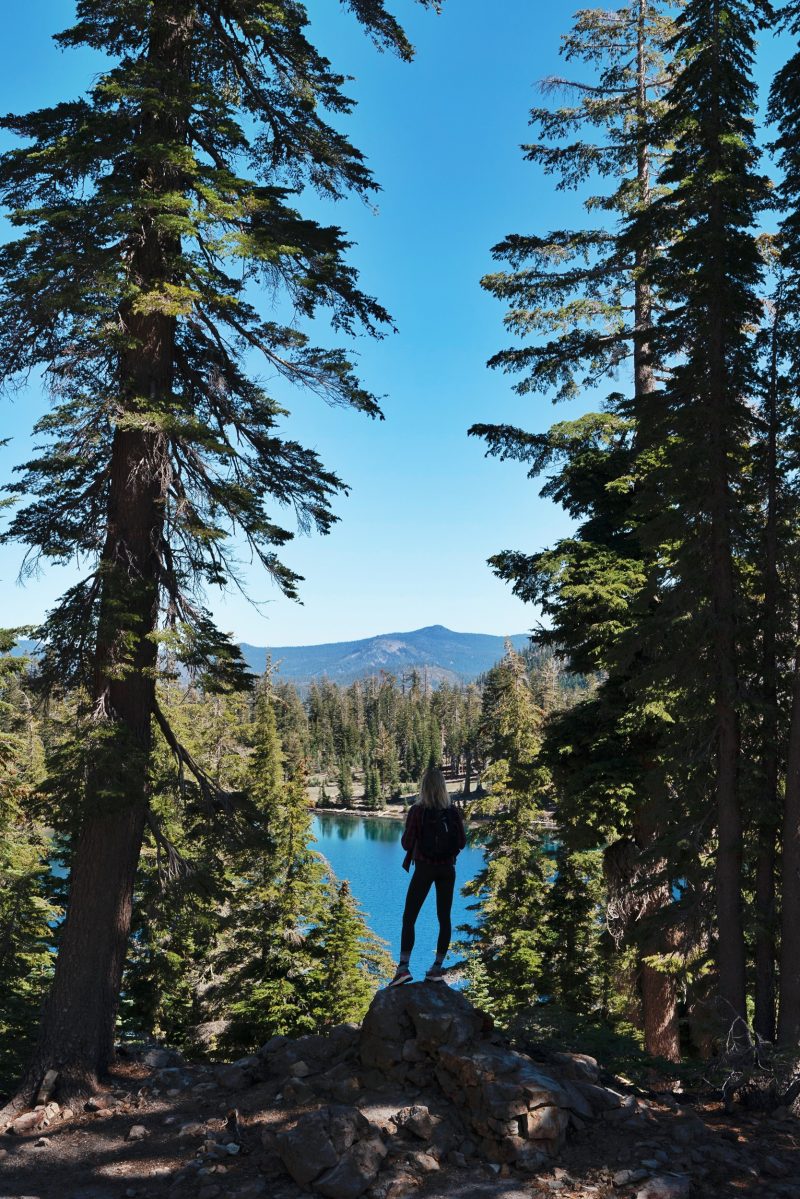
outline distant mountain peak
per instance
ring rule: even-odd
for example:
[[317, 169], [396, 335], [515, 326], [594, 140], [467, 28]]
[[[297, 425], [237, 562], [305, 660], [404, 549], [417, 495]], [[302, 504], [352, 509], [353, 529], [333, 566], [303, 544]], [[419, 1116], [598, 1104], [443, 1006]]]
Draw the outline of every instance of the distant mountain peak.
[[414, 670], [427, 672], [428, 680], [434, 684], [474, 681], [503, 656], [506, 640], [510, 640], [516, 649], [523, 649], [529, 642], [528, 634], [515, 634], [509, 638], [497, 635], [454, 632], [439, 623], [407, 632], [393, 632], [348, 642], [336, 642], [305, 646], [259, 647], [242, 642], [241, 649], [252, 671], [263, 674], [268, 656], [279, 679], [304, 687], [321, 677], [345, 685], [359, 679], [385, 672], [396, 674], [408, 673]]

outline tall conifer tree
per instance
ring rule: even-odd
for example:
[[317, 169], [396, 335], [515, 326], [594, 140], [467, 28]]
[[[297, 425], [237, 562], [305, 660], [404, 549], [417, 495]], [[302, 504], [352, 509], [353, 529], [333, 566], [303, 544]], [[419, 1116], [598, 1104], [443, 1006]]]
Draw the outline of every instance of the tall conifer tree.
[[[721, 1016], [739, 1044], [745, 1037], [745, 951], [742, 905], [742, 821], [740, 787], [740, 632], [742, 597], [735, 548], [742, 522], [741, 482], [746, 476], [745, 448], [752, 437], [751, 397], [756, 387], [753, 329], [761, 314], [758, 290], [763, 268], [754, 227], [767, 193], [766, 180], [758, 174], [753, 122], [756, 94], [752, 75], [755, 31], [766, 6], [754, 0], [690, 0], [677, 20], [675, 82], [666, 98], [660, 134], [672, 147], [660, 180], [667, 190], [631, 225], [637, 239], [645, 228], [671, 251], [652, 260], [646, 273], [663, 301], [651, 342], [658, 365], [667, 371], [665, 386], [638, 410], [639, 452], [657, 457], [641, 496], [640, 538], [663, 549], [653, 575], [661, 601], [660, 619], [670, 631], [672, 651], [667, 669], [678, 687], [691, 687], [698, 698], [697, 661], [706, 663], [708, 723], [714, 746], [712, 778], [717, 836], [715, 860], [717, 932], [716, 951]], [[691, 661], [692, 682], [683, 677]]]
[[[331, 123], [351, 110], [340, 76], [308, 40], [306, 7], [291, 0], [79, 0], [75, 25], [56, 39], [63, 48], [89, 46], [112, 60], [85, 98], [2, 121], [2, 128], [25, 141], [0, 160], [0, 195], [19, 234], [0, 250], [0, 377], [7, 381], [42, 367], [55, 404], [38, 428], [43, 445], [12, 489], [22, 501], [7, 534], [52, 560], [84, 559], [89, 572], [49, 615], [45, 674], [86, 683], [97, 718], [56, 976], [24, 1091], [30, 1092], [47, 1068], [58, 1068], [64, 1089], [90, 1090], [109, 1063], [137, 864], [147, 812], [152, 717], [182, 755], [156, 705], [157, 633], [162, 616], [181, 633], [181, 655], [188, 665], [241, 681], [244, 666], [196, 598], [198, 585], [225, 583], [233, 569], [225, 539], [236, 528], [284, 592], [294, 596], [299, 581], [275, 554], [292, 534], [274, 516], [277, 508], [293, 508], [301, 523], [326, 532], [333, 519], [329, 503], [342, 484], [313, 454], [279, 432], [280, 403], [245, 373], [244, 353], [256, 351], [274, 376], [375, 416], [378, 403], [359, 382], [343, 349], [314, 346], [296, 323], [326, 309], [336, 330], [377, 332], [389, 319], [382, 307], [359, 289], [341, 229], [319, 225], [299, 212], [292, 193], [310, 185], [331, 198], [375, 189], [361, 155]], [[409, 41], [379, 0], [342, 0], [377, 44], [410, 58]], [[258, 286], [279, 292], [293, 316], [285, 323], [257, 307]]]
[[[612, 394], [602, 412], [555, 425], [548, 434], [534, 435], [506, 426], [476, 425], [470, 432], [486, 437], [491, 454], [529, 462], [531, 475], [551, 473], [542, 493], [556, 499], [579, 524], [575, 534], [536, 556], [506, 551], [492, 562], [522, 598], [541, 603], [552, 624], [537, 637], [566, 653], [571, 669], [582, 673], [605, 672], [606, 682], [590, 704], [592, 716], [571, 712], [544, 733], [564, 783], [572, 760], [585, 802], [569, 829], [569, 803], [563, 805], [562, 835], [586, 850], [586, 829], [603, 824], [605, 839], [635, 839], [642, 853], [641, 877], [651, 876], [650, 895], [660, 894], [663, 908], [669, 907], [669, 889], [651, 879], [662, 868], [653, 845], [657, 829], [651, 811], [664, 794], [650, 753], [615, 756], [633, 726], [654, 725], [652, 699], [631, 683], [634, 654], [641, 652], [641, 626], [651, 615], [644, 589], [646, 570], [632, 507], [638, 407], [656, 388], [649, 334], [657, 299], [647, 271], [659, 242], [643, 224], [634, 238], [624, 236], [624, 220], [646, 211], [657, 191], [654, 179], [665, 153], [657, 125], [670, 72], [670, 6], [635, 0], [614, 11], [582, 10], [562, 46], [566, 59], [583, 61], [596, 74], [585, 81], [549, 80], [550, 89], [568, 89], [575, 103], [555, 110], [533, 110], [547, 143], [527, 147], [528, 156], [560, 176], [559, 187], [578, 187], [597, 174], [612, 181], [611, 191], [585, 200], [589, 214], [608, 213], [600, 227], [539, 237], [508, 237], [494, 252], [508, 259], [513, 271], [488, 277], [484, 286], [512, 304], [505, 323], [527, 343], [499, 353], [490, 364], [523, 373], [518, 392], [555, 390], [555, 398], [576, 395], [580, 385], [593, 385], [627, 363], [633, 376], [633, 395]], [[674, 984], [650, 965], [653, 936], [641, 952], [645, 1038], [652, 1052], [671, 1057], [679, 1055]], [[593, 760], [594, 786], [586, 790], [585, 770]], [[561, 143], [574, 129], [582, 132], [579, 141]], [[597, 796], [597, 813], [587, 812]]]

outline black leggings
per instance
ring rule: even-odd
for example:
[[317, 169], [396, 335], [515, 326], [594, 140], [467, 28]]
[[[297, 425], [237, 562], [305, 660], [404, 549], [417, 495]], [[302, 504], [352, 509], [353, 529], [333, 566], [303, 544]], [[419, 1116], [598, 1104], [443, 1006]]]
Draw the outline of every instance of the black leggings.
[[447, 953], [451, 936], [451, 910], [455, 884], [455, 866], [447, 864], [433, 864], [415, 863], [413, 875], [410, 880], [404, 909], [401, 938], [401, 954], [410, 954], [415, 942], [415, 922], [432, 885], [435, 885], [437, 914], [439, 925], [439, 931], [437, 945], [437, 956], [443, 957]]

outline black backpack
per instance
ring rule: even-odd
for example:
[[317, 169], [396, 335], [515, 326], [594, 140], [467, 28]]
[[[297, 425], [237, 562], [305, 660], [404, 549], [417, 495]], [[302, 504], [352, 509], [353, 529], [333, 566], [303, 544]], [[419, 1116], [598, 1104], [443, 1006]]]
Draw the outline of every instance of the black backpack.
[[454, 857], [460, 848], [456, 814], [451, 808], [433, 809], [423, 808], [420, 841], [420, 849], [423, 856], [430, 859]]

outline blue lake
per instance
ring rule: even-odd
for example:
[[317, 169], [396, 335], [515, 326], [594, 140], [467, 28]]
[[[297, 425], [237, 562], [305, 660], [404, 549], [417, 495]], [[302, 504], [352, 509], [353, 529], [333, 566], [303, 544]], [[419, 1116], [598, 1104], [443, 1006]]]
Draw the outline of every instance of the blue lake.
[[[322, 813], [313, 816], [312, 829], [316, 841], [314, 848], [326, 858], [338, 879], [347, 879], [371, 929], [386, 941], [396, 961], [399, 954], [402, 913], [410, 875], [401, 868], [405, 853], [400, 843], [403, 827], [402, 822], [394, 819]], [[412, 971], [418, 978], [431, 963], [435, 950], [438, 927], [435, 910], [435, 894], [432, 888], [416, 923], [416, 941], [412, 961]], [[456, 887], [453, 908], [453, 940], [459, 939], [457, 926], [469, 920], [467, 901], [461, 893], [461, 887], [479, 872], [483, 864], [483, 852], [476, 844], [469, 844], [458, 856]], [[451, 952], [447, 962], [452, 963], [454, 959]]]

